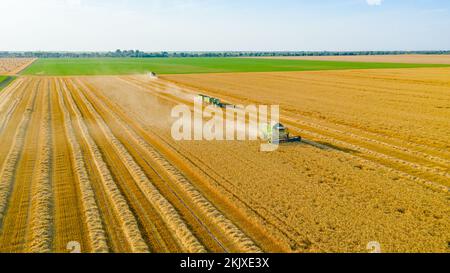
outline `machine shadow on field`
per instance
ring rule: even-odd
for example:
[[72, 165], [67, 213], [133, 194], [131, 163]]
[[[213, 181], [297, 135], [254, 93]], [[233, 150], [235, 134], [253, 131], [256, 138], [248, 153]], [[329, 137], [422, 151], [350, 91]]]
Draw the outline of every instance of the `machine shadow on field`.
[[326, 147], [327, 147], [328, 150], [335, 150], [347, 153], [355, 154], [359, 154], [360, 152], [356, 150], [348, 148], [346, 148], [334, 145], [328, 142], [320, 141], [317, 142], [317, 143]]
[[303, 138], [302, 143], [322, 150], [333, 150], [348, 153], [355, 154], [359, 154], [360, 152], [356, 150], [351, 149], [337, 146], [332, 144], [328, 142], [322, 141], [313, 141], [305, 139], [304, 140]]

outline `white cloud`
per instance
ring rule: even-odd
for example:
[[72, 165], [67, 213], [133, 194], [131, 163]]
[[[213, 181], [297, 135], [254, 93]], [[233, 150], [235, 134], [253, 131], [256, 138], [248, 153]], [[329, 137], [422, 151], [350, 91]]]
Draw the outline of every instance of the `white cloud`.
[[366, 0], [367, 4], [371, 6], [378, 6], [382, 4], [383, 0]]

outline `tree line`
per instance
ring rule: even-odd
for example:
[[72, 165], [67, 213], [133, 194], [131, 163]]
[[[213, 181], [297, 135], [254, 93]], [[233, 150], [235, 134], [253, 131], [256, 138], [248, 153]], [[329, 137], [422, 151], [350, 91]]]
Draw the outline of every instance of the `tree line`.
[[56, 52], [34, 51], [20, 52], [4, 51], [0, 51], [0, 58], [10, 57], [21, 58], [162, 58], [181, 57], [185, 58], [192, 57], [260, 57], [305, 56], [346, 56], [369, 55], [393, 55], [416, 54], [450, 54], [450, 50], [428, 51], [274, 51], [270, 52], [266, 51], [231, 51], [217, 52], [213, 51], [197, 52], [169, 52], [165, 51], [159, 52], [145, 52], [138, 50], [125, 50], [117, 49], [116, 51], [102, 52]]

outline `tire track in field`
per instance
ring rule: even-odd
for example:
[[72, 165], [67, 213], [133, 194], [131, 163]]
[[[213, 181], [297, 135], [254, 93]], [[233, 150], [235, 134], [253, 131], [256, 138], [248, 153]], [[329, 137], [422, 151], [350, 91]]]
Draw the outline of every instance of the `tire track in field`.
[[39, 127], [39, 142], [37, 151], [37, 164], [35, 168], [31, 183], [31, 189], [30, 220], [28, 225], [27, 240], [27, 252], [40, 253], [48, 253], [52, 251], [53, 213], [53, 200], [52, 177], [51, 175], [53, 158], [52, 157], [52, 147], [53, 141], [51, 123], [50, 87], [47, 81], [47, 87], [40, 103], [42, 108], [41, 110], [42, 116]]
[[[135, 160], [142, 168], [151, 181], [158, 189], [161, 193], [179, 212], [187, 222], [194, 234], [207, 248], [207, 250], [215, 253], [220, 252], [227, 252], [225, 247], [221, 245], [220, 241], [210, 232], [206, 226], [195, 214], [177, 193], [172, 189], [167, 181], [169, 179], [161, 174], [161, 171], [156, 169], [156, 164], [148, 158], [142, 149], [144, 149], [135, 141], [130, 141], [134, 136], [123, 132], [128, 131], [128, 127], [122, 130], [117, 131], [118, 129], [123, 127], [122, 119], [115, 115], [111, 115], [111, 112], [107, 113], [102, 110], [109, 106], [104, 105], [102, 100], [98, 100], [91, 90], [95, 90], [90, 87], [89, 92], [82, 89], [80, 89], [88, 99], [95, 107], [98, 112], [108, 125], [117, 132], [116, 136], [128, 150]], [[78, 85], [82, 85], [80, 82]]]
[[112, 174], [115, 178], [121, 191], [123, 192], [126, 199], [136, 216], [136, 219], [145, 236], [144, 238], [153, 252], [181, 252], [182, 250], [161, 217], [159, 213], [153, 206], [139, 187], [130, 173], [124, 164], [122, 158], [118, 155], [113, 146], [110, 138], [104, 134], [95, 118], [91, 114], [78, 94], [78, 89], [68, 80], [68, 85], [77, 102], [82, 109], [82, 112], [88, 123], [91, 124], [92, 133], [100, 148], [104, 156], [106, 162], [110, 167]]
[[23, 79], [18, 79], [12, 83], [2, 90], [0, 92], [0, 113], [2, 112], [3, 108], [3, 107], [6, 103], [7, 100], [16, 93], [18, 93], [18, 91], [22, 86], [24, 83], [25, 82], [29, 82]]
[[197, 238], [193, 235], [177, 212], [173, 207], [160, 193], [148, 178], [139, 165], [135, 161], [128, 151], [123, 145], [115, 136], [95, 109], [93, 105], [89, 102], [82, 92], [76, 92], [82, 102], [87, 108], [94, 118], [93, 122], [95, 122], [107, 137], [117, 153], [140, 188], [147, 198], [159, 212], [161, 217], [164, 219], [167, 226], [175, 236], [184, 251], [191, 252], [204, 252], [205, 250], [203, 246], [198, 242]]
[[[261, 250], [258, 247], [228, 219], [223, 215], [189, 182], [181, 172], [180, 172], [154, 148], [144, 139], [140, 136], [129, 126], [133, 121], [124, 119], [123, 125], [124, 129], [129, 135], [131, 140], [133, 140], [145, 151], [146, 157], [150, 158], [159, 165], [162, 170], [168, 175], [175, 185], [183, 194], [184, 198], [188, 198], [197, 209], [201, 209], [199, 213], [205, 215], [202, 219], [212, 219], [214, 225], [222, 230], [222, 233], [227, 234], [229, 237], [231, 242], [238, 246], [238, 251], [257, 252]], [[102, 100], [98, 100], [98, 104], [106, 103], [108, 99], [102, 96]], [[120, 110], [110, 113], [116, 116], [116, 119], [122, 119], [116, 113], [120, 111]], [[109, 109], [107, 106], [105, 109]]]
[[[56, 251], [61, 251], [66, 248], [66, 244], [70, 241], [80, 241], [82, 253], [87, 251], [97, 253], [108, 252], [108, 244], [99, 209], [96, 203], [94, 190], [93, 190], [85, 164], [85, 159], [82, 154], [80, 146], [75, 136], [69, 113], [64, 102], [59, 81], [53, 91], [53, 99], [55, 112], [54, 116], [55, 122], [55, 135], [57, 139], [56, 148], [62, 147], [58, 141], [59, 137], [61, 142], [68, 141], [64, 145], [69, 146], [67, 150], [70, 154], [65, 153], [66, 149], [62, 150], [63, 158], [59, 159], [59, 156], [55, 156], [55, 160], [61, 160], [62, 165], [67, 164], [74, 168], [67, 171], [74, 173], [74, 181], [62, 180], [60, 186], [55, 180], [55, 204], [56, 210], [55, 221], [61, 220], [61, 228], [57, 228], [60, 224], [56, 223]], [[55, 178], [62, 179], [67, 178], [67, 172], [61, 172], [60, 176], [55, 172]], [[78, 231], [83, 234], [76, 234], [74, 239], [73, 233]], [[65, 134], [56, 130], [58, 129], [65, 131]], [[73, 228], [80, 224], [84, 227]], [[87, 237], [86, 241], [78, 239]], [[79, 196], [74, 194], [74, 192], [79, 192]], [[58, 247], [58, 240], [62, 241]], [[72, 215], [73, 211], [79, 212]], [[84, 247], [85, 243], [89, 246]]]
[[[0, 94], [0, 117], [5, 111], [4, 112], [5, 105], [10, 105], [10, 101], [16, 94], [21, 92], [17, 91], [21, 88], [24, 82], [24, 80], [18, 80], [7, 88], [7, 89], [2, 91]], [[8, 109], [10, 108], [9, 106]]]
[[[15, 94], [16, 96], [12, 103], [9, 103], [9, 106], [5, 112], [5, 116], [1, 119], [0, 124], [0, 137], [2, 136], [5, 128], [8, 124], [20, 103], [24, 98], [25, 96], [25, 92], [22, 92], [18, 91], [20, 87], [21, 88], [27, 89], [30, 84], [30, 81], [27, 81], [26, 85], [23, 87], [22, 85], [14, 89], [14, 93], [18, 93], [20, 94]], [[9, 101], [5, 99], [4, 103], [10, 102]]]
[[[159, 142], [163, 143], [168, 147], [175, 152], [177, 157], [180, 157], [191, 165], [190, 168], [195, 167], [198, 171], [202, 173], [207, 177], [208, 181], [203, 183], [209, 190], [214, 192], [212, 196], [218, 197], [224, 194], [215, 188], [211, 187], [211, 183], [215, 184], [228, 195], [232, 197], [234, 202], [239, 202], [252, 217], [252, 220], [260, 222], [262, 226], [270, 225], [277, 233], [281, 234], [288, 239], [291, 250], [297, 250], [308, 245], [308, 239], [297, 239], [301, 236], [301, 232], [288, 224], [282, 219], [265, 208], [261, 207], [265, 213], [264, 215], [253, 208], [248, 201], [242, 199], [235, 193], [239, 191], [232, 182], [215, 171], [195, 155], [183, 150], [181, 152], [180, 147], [176, 148], [163, 137], [158, 135], [156, 137]], [[129, 84], [136, 86], [153, 95], [175, 104], [183, 103], [189, 105], [190, 101], [182, 101], [178, 98], [166, 93], [162, 94], [158, 94], [153, 91], [139, 85], [130, 82]], [[278, 252], [290, 250], [283, 250], [278, 246], [274, 246], [273, 243], [268, 243], [273, 246], [268, 248], [269, 249], [277, 249]], [[236, 156], [234, 160], [241, 161], [251, 167], [251, 162], [244, 161]], [[258, 232], [265, 232], [264, 230], [254, 231], [255, 237], [258, 237]], [[250, 197], [245, 197], [256, 205], [257, 203]], [[220, 202], [225, 203], [230, 201], [223, 199]], [[102, 98], [103, 101], [107, 101], [107, 98]], [[232, 207], [236, 208], [233, 203]], [[160, 87], [157, 91], [161, 91]], [[225, 183], [228, 187], [224, 185]], [[268, 215], [270, 219], [267, 218]], [[234, 189], [227, 188], [229, 187]]]
[[[30, 181], [34, 167], [36, 148], [36, 136], [38, 128], [33, 122], [39, 121], [39, 113], [32, 114], [39, 106], [40, 93], [42, 84], [38, 82], [33, 87], [23, 113], [18, 113], [18, 115], [22, 114], [22, 118], [16, 130], [11, 147], [0, 172], [0, 208], [1, 244], [3, 251], [12, 252], [25, 252], [25, 247], [27, 226], [29, 222]], [[21, 92], [26, 92], [26, 89]]]
[[[161, 170], [156, 170], [157, 164], [149, 159], [148, 155], [144, 153], [143, 148], [135, 138], [135, 134], [130, 134], [130, 128], [124, 127], [123, 131], [128, 131], [125, 135], [122, 130], [118, 131], [117, 137], [122, 139], [124, 145], [128, 147], [129, 152], [133, 154], [135, 160], [140, 161], [140, 165], [158, 189], [165, 198], [174, 205], [177, 204], [176, 208], [182, 213], [186, 220], [189, 219], [189, 226], [195, 230], [195, 235], [201, 237], [203, 242], [208, 246], [208, 250], [212, 250], [214, 252], [227, 252], [225, 248], [223, 247], [215, 236], [210, 233], [206, 226], [193, 212], [186, 204], [167, 183], [168, 178], [161, 175]], [[108, 119], [108, 124], [113, 125], [117, 124], [118, 125], [111, 128], [117, 128], [117, 126], [123, 127], [121, 120], [118, 116], [115, 115]], [[96, 103], [92, 102], [93, 97], [89, 96], [93, 92], [84, 92], [85, 95], [90, 97], [92, 103], [97, 109], [104, 119], [106, 114], [99, 109], [99, 102], [96, 98]], [[208, 240], [205, 241], [205, 235], [202, 233], [209, 234], [214, 238], [212, 240], [219, 244], [219, 247], [210, 244]], [[110, 112], [107, 116], [111, 116]], [[186, 209], [188, 210], [187, 215], [186, 214]], [[200, 230], [199, 229], [199, 224], [201, 225]], [[100, 105], [104, 108], [106, 106]], [[82, 85], [81, 81], [79, 84]]]
[[[414, 142], [407, 142], [403, 139], [396, 138], [396, 137], [376, 132], [373, 132], [366, 129], [350, 126], [351, 129], [357, 131], [361, 134], [365, 134], [369, 136], [367, 139], [371, 139], [370, 137], [382, 139], [379, 144], [381, 144], [409, 154], [425, 158], [431, 161], [435, 161], [439, 163], [447, 163], [450, 161], [437, 155], [445, 152], [443, 151], [431, 146]], [[220, 96], [231, 101], [238, 102], [246, 101], [252, 103], [262, 103], [247, 98], [240, 97], [236, 95], [225, 94], [220, 90], [211, 90], [202, 90], [218, 96]], [[167, 82], [181, 86], [189, 92], [193, 94], [196, 94], [193, 89], [201, 90], [192, 85], [170, 80], [159, 80], [163, 82]], [[313, 120], [313, 126], [324, 122], [323, 121], [309, 116], [307, 112], [300, 113]], [[292, 111], [298, 112], [299, 109], [295, 109], [291, 110], [287, 110], [289, 116], [293, 115], [299, 119], [305, 118], [297, 113], [292, 113]], [[348, 129], [349, 125], [332, 122], [330, 123], [334, 126], [340, 126]], [[387, 143], [386, 141], [403, 143], [405, 146], [399, 146]], [[420, 150], [432, 151], [435, 155], [428, 154], [421, 151]], [[163, 83], [152, 82], [152, 84], [157, 84], [163, 87]], [[330, 125], [325, 125], [324, 127], [331, 129]], [[406, 148], [406, 146], [413, 147], [415, 148]], [[263, 102], [263, 103], [270, 104], [270, 102]], [[450, 156], [447, 152], [446, 155]]]
[[[118, 188], [116, 183], [112, 177], [111, 173], [107, 165], [104, 161], [101, 153], [97, 145], [92, 138], [84, 121], [83, 117], [72, 96], [65, 87], [64, 90], [65, 96], [74, 117], [73, 119], [76, 123], [81, 136], [86, 145], [87, 151], [92, 159], [95, 168], [102, 184], [101, 186], [105, 193], [108, 203], [106, 204], [106, 210], [110, 205], [119, 221], [121, 231], [115, 230], [115, 232], [123, 232], [127, 244], [132, 252], [150, 252], [140, 232], [137, 222], [124, 197]], [[116, 242], [120, 247], [124, 247], [121, 243], [116, 241]], [[115, 229], [120, 227], [113, 226], [109, 228]]]
[[[342, 140], [342, 136], [331, 135], [327, 134], [315, 126], [305, 129], [305, 125], [299, 124], [295, 117], [287, 116], [282, 116], [281, 121], [292, 127], [290, 128], [295, 128], [297, 132], [305, 134], [305, 133], [318, 139], [327, 141], [327, 142], [348, 148], [359, 152], [362, 154], [351, 153], [357, 157], [368, 158], [372, 161], [399, 172], [404, 178], [407, 173], [407, 177], [426, 185], [439, 190], [449, 191], [449, 187], [445, 184], [449, 181], [450, 175], [449, 173], [438, 168], [433, 168], [425, 166], [402, 159], [366, 148]], [[145, 84], [136, 79], [139, 83], [147, 86], [152, 85], [149, 83]], [[437, 179], [441, 182], [429, 181], [430, 177], [434, 180]], [[333, 146], [324, 144], [332, 149], [337, 150]], [[187, 101], [182, 101], [183, 103], [187, 103]], [[166, 93], [162, 93], [163, 97]]]

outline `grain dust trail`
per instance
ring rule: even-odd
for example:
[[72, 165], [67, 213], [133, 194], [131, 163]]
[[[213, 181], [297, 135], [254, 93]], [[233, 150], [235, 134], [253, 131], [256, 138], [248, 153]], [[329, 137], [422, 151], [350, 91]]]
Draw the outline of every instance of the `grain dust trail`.
[[[216, 226], [234, 244], [237, 249], [243, 252], [259, 252], [261, 251], [250, 238], [249, 238], [235, 225], [214, 207], [184, 176], [181, 172], [177, 169], [134, 131], [134, 130], [123, 121], [122, 125], [126, 133], [130, 136], [130, 140], [132, 140], [141, 147], [147, 157], [158, 165], [183, 193], [183, 195], [190, 200], [203, 215], [203, 218], [205, 218]], [[115, 114], [111, 111], [110, 113], [114, 115], [116, 120], [120, 120], [120, 117]], [[96, 105], [101, 105], [103, 104], [100, 100], [96, 100]]]
[[[348, 149], [356, 151], [353, 155], [365, 158], [403, 173], [408, 173], [410, 177], [415, 177], [416, 181], [421, 181], [426, 185], [436, 188], [441, 188], [446, 192], [448, 189], [450, 175], [445, 167], [449, 161], [447, 159], [420, 151], [417, 151], [396, 145], [388, 144], [384, 141], [375, 140], [358, 134], [336, 129], [332, 126], [321, 125], [324, 121], [310, 122], [304, 121], [304, 117], [293, 114], [290, 110], [283, 112], [282, 122], [284, 122], [288, 125], [296, 127], [298, 133], [312, 136], [319, 141], [323, 141]], [[250, 103], [258, 103], [254, 98], [250, 101], [242, 96], [235, 95], [231, 96], [228, 94], [225, 95], [217, 90], [212, 90], [213, 95], [228, 99], [232, 102], [247, 101]], [[154, 85], [157, 83], [153, 82], [150, 84]], [[189, 90], [185, 92], [193, 92]]]
[[84, 105], [86, 105], [90, 112], [94, 117], [96, 123], [103, 132], [109, 139], [118, 154], [119, 155], [136, 182], [150, 201], [159, 211], [168, 226], [176, 236], [180, 245], [182, 245], [184, 250], [188, 252], [205, 252], [204, 248], [193, 235], [180, 216], [170, 203], [164, 198], [147, 177], [138, 164], [134, 160], [123, 145], [114, 135], [97, 112], [92, 105], [80, 91], [78, 93]]
[[[178, 244], [171, 231], [165, 223], [160, 214], [147, 198], [127, 168], [123, 162], [122, 158], [118, 155], [109, 138], [100, 130], [96, 120], [82, 101], [78, 94], [75, 87], [68, 81], [68, 86], [76, 102], [79, 106], [94, 140], [103, 154], [105, 162], [109, 167], [118, 187], [122, 192], [131, 209], [135, 215], [138, 224], [142, 231], [143, 236], [151, 251], [164, 253], [171, 252], [183, 252], [182, 247]], [[108, 123], [108, 127], [113, 124]]]

